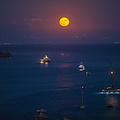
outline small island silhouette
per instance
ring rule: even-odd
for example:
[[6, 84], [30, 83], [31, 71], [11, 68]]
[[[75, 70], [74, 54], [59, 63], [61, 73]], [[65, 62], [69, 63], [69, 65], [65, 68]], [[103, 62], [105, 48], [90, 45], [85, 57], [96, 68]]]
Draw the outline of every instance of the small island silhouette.
[[0, 50], [0, 57], [5, 57], [9, 58], [13, 57], [9, 51], [7, 49], [5, 52], [1, 52]]

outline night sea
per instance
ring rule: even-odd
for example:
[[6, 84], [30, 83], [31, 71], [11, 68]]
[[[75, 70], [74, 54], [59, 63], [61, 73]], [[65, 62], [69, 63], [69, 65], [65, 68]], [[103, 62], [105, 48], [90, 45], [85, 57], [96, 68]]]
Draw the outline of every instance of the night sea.
[[[64, 117], [73, 120], [120, 120], [120, 93], [112, 94], [102, 94], [101, 91], [106, 86], [111, 84], [110, 66], [110, 62], [112, 63], [113, 77], [114, 88], [120, 88], [120, 45], [112, 44], [110, 45], [0, 45], [0, 51], [5, 52], [3, 51], [8, 50], [13, 56], [13, 58], [0, 58], [0, 120], [30, 120], [41, 119], [34, 117], [39, 114], [35, 111], [42, 108], [48, 111], [44, 114], [49, 116], [48, 120], [63, 120]], [[46, 54], [52, 61], [48, 64], [41, 64], [39, 60], [45, 56]], [[78, 67], [82, 61], [85, 67], [85, 71], [79, 71]], [[85, 109], [80, 109], [82, 102], [82, 86], [84, 86], [83, 93], [83, 104], [85, 105]], [[111, 104], [114, 106], [111, 108], [106, 108], [107, 104]], [[92, 73], [86, 77], [86, 71]]]

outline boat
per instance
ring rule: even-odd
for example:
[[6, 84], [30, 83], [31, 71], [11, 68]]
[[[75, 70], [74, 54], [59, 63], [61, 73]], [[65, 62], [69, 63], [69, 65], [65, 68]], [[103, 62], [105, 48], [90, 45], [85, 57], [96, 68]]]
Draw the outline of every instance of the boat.
[[45, 57], [40, 60], [40, 63], [46, 63], [47, 61], [47, 63], [51, 62], [51, 60], [46, 54]]
[[0, 50], [0, 57], [3, 58], [12, 58], [13, 57], [9, 51], [7, 49], [5, 52], [1, 52]]
[[41, 114], [37, 116], [40, 118], [48, 118], [49, 116], [42, 114], [44, 113], [39, 113]]
[[86, 72], [86, 76], [90, 75], [91, 73], [90, 72]]
[[40, 113], [44, 113], [47, 112], [47, 111], [43, 109], [40, 109], [36, 110], [36, 112]]
[[83, 104], [83, 92], [84, 86], [82, 86], [82, 105], [80, 107], [81, 109], [85, 109], [85, 106]]
[[110, 62], [111, 71], [110, 69], [111, 79], [111, 83], [112, 81], [111, 85], [105, 86], [105, 88], [101, 91], [104, 92], [120, 92], [120, 89], [115, 89], [113, 86], [113, 76], [114, 72], [112, 70], [112, 64]]
[[51, 60], [46, 54], [44, 58], [43, 57], [43, 62], [51, 62]]
[[63, 120], [72, 120], [70, 119], [69, 119], [65, 117], [64, 116]]
[[83, 105], [80, 106], [81, 109], [85, 109], [85, 106]]
[[114, 106], [111, 104], [107, 104], [107, 106], [105, 107], [111, 108]]
[[42, 58], [40, 62], [42, 65], [44, 63]]
[[47, 111], [43, 109], [39, 109], [35, 111], [39, 114], [35, 114], [35, 120], [37, 120], [37, 116], [39, 118], [48, 118], [50, 116], [44, 114], [47, 112]]
[[80, 71], [84, 71], [85, 69], [85, 67], [82, 62], [81, 62], [79, 66], [78, 67]]

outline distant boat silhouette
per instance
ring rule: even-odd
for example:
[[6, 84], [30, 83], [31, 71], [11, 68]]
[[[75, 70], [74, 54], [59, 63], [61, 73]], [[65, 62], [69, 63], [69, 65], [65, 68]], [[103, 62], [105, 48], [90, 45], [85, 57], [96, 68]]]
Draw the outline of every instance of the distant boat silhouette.
[[82, 86], [82, 105], [80, 107], [81, 109], [85, 109], [85, 106], [83, 104], [83, 92], [84, 86]]
[[91, 73], [90, 72], [86, 72], [86, 76], [90, 75]]
[[109, 108], [113, 107], [113, 105], [111, 104], [107, 104], [108, 109]]
[[4, 53], [0, 51], [0, 57], [3, 57], [6, 58], [4, 57], [9, 58], [13, 57], [9, 51], [7, 49]]
[[72, 119], [65, 118], [64, 116], [63, 120], [70, 120]]

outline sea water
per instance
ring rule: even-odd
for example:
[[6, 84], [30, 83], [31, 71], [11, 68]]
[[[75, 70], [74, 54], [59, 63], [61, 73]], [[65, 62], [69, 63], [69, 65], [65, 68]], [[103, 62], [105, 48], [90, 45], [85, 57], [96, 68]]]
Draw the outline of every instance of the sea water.
[[[112, 94], [102, 94], [101, 91], [105, 86], [111, 84], [110, 67], [110, 61], [112, 64], [112, 68], [114, 73], [113, 78], [115, 88], [120, 88], [120, 45], [10, 45], [0, 46], [0, 51], [8, 50], [14, 57], [12, 58], [0, 58], [0, 120], [35, 120], [36, 110], [42, 108], [47, 110], [46, 115], [48, 115], [50, 120], [63, 120], [64, 117], [68, 118], [72, 120], [114, 120], [120, 120], [120, 93]], [[51, 62], [47, 64], [40, 64], [40, 59], [44, 57], [46, 54], [51, 60]], [[83, 110], [79, 109], [82, 103], [82, 86], [84, 86], [83, 93], [83, 104], [87, 107]], [[82, 61], [85, 67], [85, 71], [80, 71], [79, 71], [78, 67]], [[106, 105], [111, 104], [114, 106], [111, 108], [107, 108]], [[91, 73], [90, 75], [86, 76], [86, 71]]]

